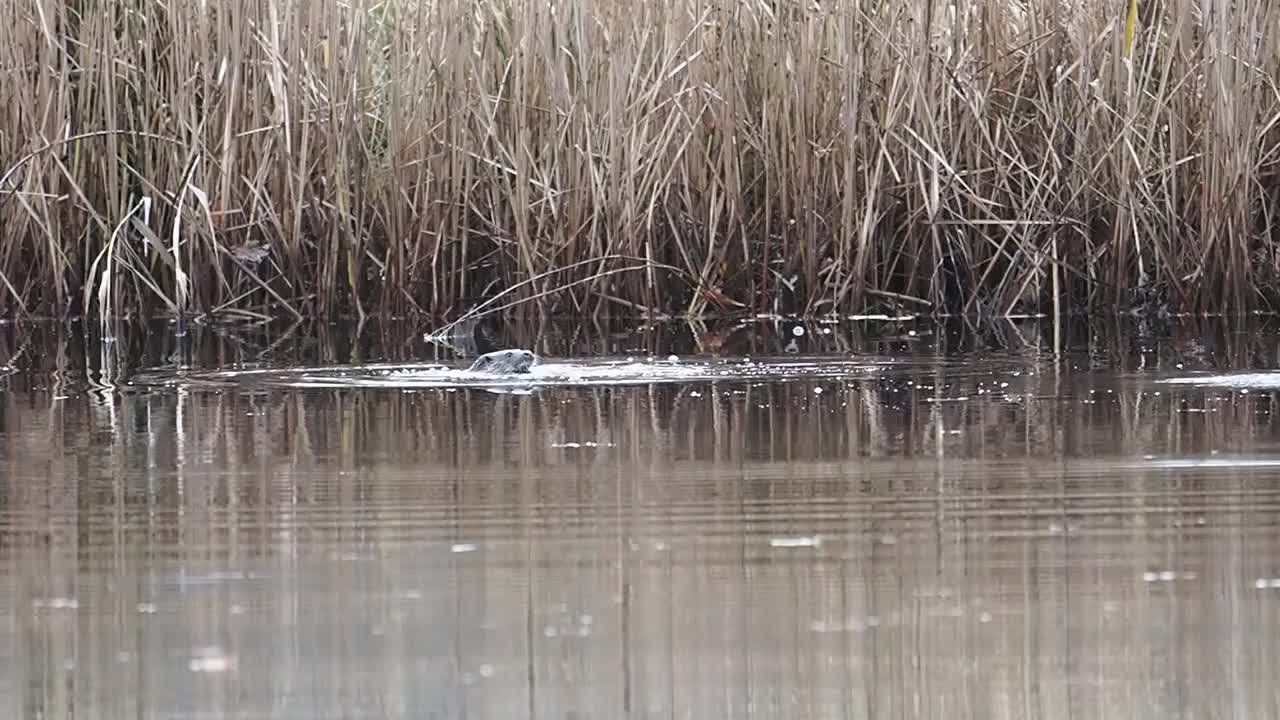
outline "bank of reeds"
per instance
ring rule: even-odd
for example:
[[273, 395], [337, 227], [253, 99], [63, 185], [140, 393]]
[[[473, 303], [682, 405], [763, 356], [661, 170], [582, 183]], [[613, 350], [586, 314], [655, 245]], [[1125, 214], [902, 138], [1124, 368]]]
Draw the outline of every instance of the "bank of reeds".
[[14, 0], [0, 7], [0, 313], [247, 311], [275, 314], [457, 312], [526, 279], [515, 293], [564, 311], [606, 310], [847, 312], [887, 303], [916, 311], [981, 312], [1158, 307], [1195, 312], [1271, 308], [1280, 298], [1280, 4], [1272, 0], [1017, 2], [730, 1], [354, 0], [350, 2]]

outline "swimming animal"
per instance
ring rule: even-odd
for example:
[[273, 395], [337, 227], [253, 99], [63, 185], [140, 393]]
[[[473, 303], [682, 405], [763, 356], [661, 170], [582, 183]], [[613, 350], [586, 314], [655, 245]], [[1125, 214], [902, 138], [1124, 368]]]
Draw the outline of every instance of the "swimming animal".
[[491, 352], [479, 356], [469, 368], [469, 371], [497, 374], [516, 374], [527, 373], [539, 359], [537, 355], [531, 351], [520, 349], [510, 349]]

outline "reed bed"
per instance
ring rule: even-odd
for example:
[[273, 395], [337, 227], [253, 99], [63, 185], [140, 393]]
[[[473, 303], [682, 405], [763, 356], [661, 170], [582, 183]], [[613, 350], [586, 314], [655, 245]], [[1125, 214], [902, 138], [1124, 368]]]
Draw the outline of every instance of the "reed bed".
[[914, 311], [979, 314], [1156, 309], [1192, 312], [1271, 310], [1280, 300], [1280, 3], [1273, 0], [1019, 2], [1015, 0], [876, 2], [870, 0], [414, 1], [169, 0], [113, 2], [14, 0], [0, 12], [0, 313], [49, 314], [455, 315], [504, 289], [553, 311], [702, 314], [742, 311], [827, 315], [889, 305]]

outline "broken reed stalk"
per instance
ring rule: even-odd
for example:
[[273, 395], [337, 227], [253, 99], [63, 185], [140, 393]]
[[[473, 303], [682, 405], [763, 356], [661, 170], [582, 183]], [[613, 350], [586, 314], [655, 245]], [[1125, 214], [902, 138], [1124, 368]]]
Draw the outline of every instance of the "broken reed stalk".
[[[594, 284], [605, 278], [622, 273], [659, 269], [669, 271], [678, 276], [685, 274], [681, 269], [673, 266], [649, 263], [642, 258], [617, 255], [613, 255], [576, 262], [564, 267], [543, 272], [526, 279], [501, 291], [467, 311], [457, 318], [429, 334], [427, 340], [446, 337], [455, 327], [467, 321], [499, 313], [584, 284]], [[587, 276], [574, 279], [568, 282], [539, 290], [535, 294], [494, 306], [501, 299], [522, 289], [527, 285], [532, 286], [547, 277], [573, 271], [586, 265], [600, 265], [612, 260], [623, 260], [634, 261], [640, 264], [617, 268], [594, 270]]]
[[[1280, 296], [1280, 0], [1137, 0], [947, 3], [737, 2], [580, 0], [554, 4], [491, 0], [203, 3], [198, 0], [61, 4], [19, 0], [0, 6], [0, 290], [0, 313], [246, 311], [256, 315], [450, 313], [496, 296], [553, 310], [585, 313], [614, 302], [678, 314], [725, 308], [816, 314], [862, 311], [903, 298], [938, 312], [990, 313], [1155, 308], [1190, 311], [1275, 309]], [[605, 269], [603, 257], [635, 258], [635, 270]], [[94, 272], [98, 257], [111, 259], [113, 279]], [[145, 200], [152, 211], [145, 221], [131, 211]]]

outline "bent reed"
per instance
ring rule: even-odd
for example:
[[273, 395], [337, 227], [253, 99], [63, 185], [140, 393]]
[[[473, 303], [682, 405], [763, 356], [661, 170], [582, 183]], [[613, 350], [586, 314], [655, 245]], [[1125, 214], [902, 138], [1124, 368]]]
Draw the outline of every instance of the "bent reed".
[[917, 312], [984, 313], [1155, 308], [1192, 312], [1270, 310], [1280, 301], [1280, 8], [1278, 0], [1085, 0], [1081, 2], [804, 0], [542, 0], [160, 1], [16, 0], [0, 5], [0, 308], [6, 314], [295, 313], [458, 313], [505, 288], [556, 311], [704, 313], [736, 310], [823, 314], [888, 306]]

